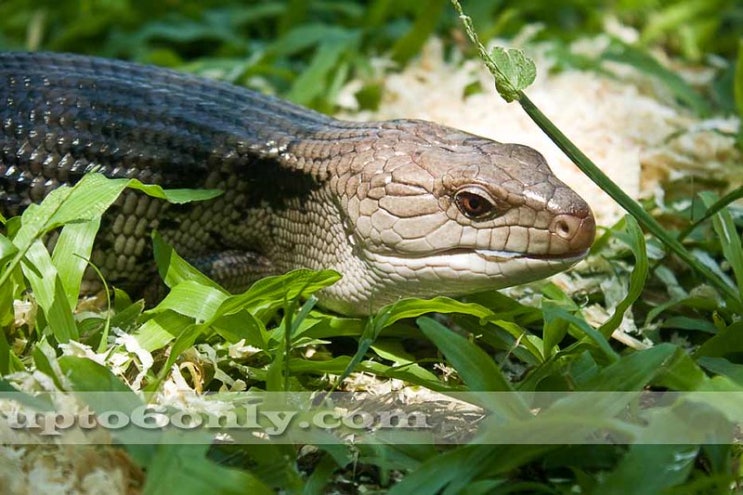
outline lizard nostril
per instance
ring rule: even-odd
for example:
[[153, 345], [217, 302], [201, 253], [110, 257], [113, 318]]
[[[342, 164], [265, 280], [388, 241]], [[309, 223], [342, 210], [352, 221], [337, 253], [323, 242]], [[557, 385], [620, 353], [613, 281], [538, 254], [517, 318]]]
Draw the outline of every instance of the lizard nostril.
[[589, 214], [582, 218], [571, 215], [559, 215], [555, 217], [549, 227], [550, 232], [568, 242], [565, 247], [567, 252], [576, 253], [582, 252], [589, 248], [593, 242], [595, 235], [595, 221], [593, 216], [589, 211]]
[[565, 219], [560, 219], [554, 223], [554, 231], [559, 235], [564, 238], [569, 239], [571, 235], [571, 231], [570, 226]]
[[577, 218], [571, 215], [559, 215], [554, 218], [549, 227], [550, 231], [569, 242], [571, 241], [580, 227], [583, 219]]

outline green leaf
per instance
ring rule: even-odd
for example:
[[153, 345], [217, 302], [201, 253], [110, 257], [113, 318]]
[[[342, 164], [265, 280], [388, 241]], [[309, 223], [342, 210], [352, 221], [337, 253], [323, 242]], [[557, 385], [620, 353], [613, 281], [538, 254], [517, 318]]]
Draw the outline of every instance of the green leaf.
[[161, 371], [160, 378], [164, 377], [179, 358], [181, 354], [194, 345], [197, 339], [204, 334], [208, 327], [201, 324], [191, 324], [177, 329], [179, 332], [171, 348], [166, 362]]
[[701, 357], [698, 360], [699, 365], [709, 372], [719, 375], [725, 376], [737, 384], [743, 386], [743, 365], [731, 363], [729, 360], [723, 358]]
[[700, 367], [701, 363], [694, 359], [686, 353], [677, 351], [671, 358], [663, 364], [663, 368], [660, 371], [653, 379], [653, 384], [659, 387], [665, 387], [672, 390], [689, 391], [697, 390], [704, 386], [710, 379]]
[[465, 14], [458, 0], [451, 0], [465, 28], [466, 33], [477, 49], [481, 59], [493, 76], [496, 88], [501, 97], [507, 102], [516, 100], [520, 101], [523, 96], [522, 91], [534, 81], [536, 76], [536, 67], [533, 61], [524, 55], [520, 50], [496, 47], [489, 55], [474, 29], [471, 18]]
[[378, 313], [378, 316], [384, 313], [388, 314], [387, 318], [379, 328], [379, 330], [390, 326], [400, 320], [408, 318], [414, 318], [428, 313], [435, 312], [445, 314], [456, 313], [470, 315], [476, 317], [482, 321], [498, 320], [497, 315], [491, 310], [480, 304], [461, 302], [444, 296], [440, 296], [430, 299], [417, 299], [413, 298], [400, 300], [386, 307]]
[[150, 196], [155, 198], [162, 199], [174, 204], [180, 204], [197, 201], [204, 201], [216, 198], [223, 194], [225, 191], [214, 189], [163, 189], [161, 186], [152, 184], [144, 184], [136, 179], [129, 179], [126, 186], [132, 189], [141, 191]]
[[33, 395], [21, 391], [15, 387], [9, 382], [3, 379], [0, 379], [0, 392], [1, 400], [10, 399], [38, 411], [54, 411], [55, 408], [48, 396], [39, 394]]
[[457, 371], [465, 384], [473, 391], [512, 391], [513, 387], [504, 376], [492, 358], [486, 354], [483, 350], [465, 338], [442, 325], [438, 322], [428, 317], [421, 317], [415, 320], [426, 337], [432, 341]]
[[[549, 303], [547, 307], [549, 316], [544, 318], [542, 348], [541, 359], [546, 360], [555, 354], [559, 349], [559, 344], [569, 331], [570, 326], [567, 320], [555, 316], [554, 312], [549, 313], [549, 308], [554, 307], [560, 307], [570, 313], [574, 313], [579, 312], [579, 309], [572, 299], [553, 283], [549, 282], [542, 289], [542, 293], [547, 299], [543, 300]], [[545, 305], [544, 301], [542, 305], [544, 310]]]
[[271, 312], [284, 305], [285, 301], [290, 301], [300, 297], [307, 297], [319, 290], [331, 285], [340, 279], [340, 274], [332, 270], [315, 271], [304, 269], [298, 269], [279, 276], [266, 277], [256, 282], [244, 293], [232, 296], [225, 300], [219, 311], [220, 315], [233, 313], [244, 309], [254, 313], [263, 312]]
[[302, 495], [322, 495], [328, 493], [324, 489], [330, 482], [333, 477], [334, 473], [340, 466], [332, 456], [323, 453], [323, 457], [314, 467], [311, 474], [307, 479], [307, 481], [302, 491]]
[[286, 95], [288, 99], [300, 104], [308, 105], [316, 98], [322, 94], [327, 85], [327, 81], [345, 53], [357, 43], [359, 39], [358, 33], [350, 33], [345, 32], [331, 36], [323, 41], [318, 47], [309, 65], [299, 76], [292, 85], [291, 90]]
[[134, 335], [141, 347], [150, 352], [163, 348], [180, 334], [182, 330], [193, 324], [193, 319], [187, 316], [171, 311], [164, 311], [157, 314], [152, 318], [148, 320], [136, 331]]
[[14, 256], [18, 251], [17, 247], [6, 237], [0, 233], [0, 266], [2, 266]]
[[[516, 49], [507, 49], [500, 47], [496, 47], [491, 51], [491, 56], [499, 70], [502, 79], [498, 90], [507, 101], [518, 99], [517, 93], [523, 90], [533, 83], [536, 77], [536, 64], [520, 50]], [[499, 86], [497, 79], [496, 86]]]
[[612, 43], [603, 55], [603, 59], [622, 63], [635, 68], [655, 78], [665, 85], [680, 101], [692, 109], [697, 115], [704, 116], [710, 114], [710, 107], [706, 100], [688, 83], [676, 72], [668, 69], [662, 65], [654, 58], [645, 51], [614, 38]]
[[40, 204], [31, 204], [26, 208], [21, 216], [21, 221], [20, 226], [12, 239], [20, 251], [25, 251], [31, 243], [56, 225], [50, 225], [50, 220], [60, 208], [72, 191], [69, 187], [63, 186], [50, 192]]
[[273, 41], [266, 49], [265, 57], [278, 57], [290, 55], [306, 50], [328, 38], [334, 36], [342, 36], [342, 30], [338, 30], [335, 27], [319, 23], [308, 23], [294, 28], [283, 36]]
[[293, 340], [299, 327], [317, 302], [316, 297], [312, 294], [297, 312], [298, 301], [294, 300], [288, 303], [285, 309], [285, 313], [280, 326], [273, 334], [273, 338], [276, 343], [277, 352], [274, 353], [274, 360], [269, 366], [267, 372], [266, 389], [270, 391], [280, 391], [290, 390], [289, 385], [289, 380], [291, 372], [287, 365], [287, 361], [290, 355], [293, 345]]
[[[708, 207], [702, 216], [698, 218], [680, 233], [678, 237], [679, 242], [683, 240], [687, 237], [700, 225], [720, 211], [737, 200], [743, 198], [743, 185], [733, 190], [726, 194], [712, 205]], [[743, 136], [740, 132], [738, 136]]]
[[446, 5], [446, 0], [431, 0], [424, 2], [417, 2], [418, 11], [414, 17], [415, 21], [407, 33], [398, 39], [392, 47], [390, 57], [396, 62], [400, 64], [404, 64], [412, 58], [420, 54], [422, 47], [430, 38], [441, 18], [442, 11]]
[[212, 325], [216, 332], [229, 343], [236, 343], [243, 339], [248, 344], [265, 350], [267, 346], [267, 337], [265, 327], [261, 321], [256, 318], [249, 311], [241, 311], [222, 316], [215, 320]]
[[510, 471], [555, 448], [547, 445], [468, 445], [444, 453], [427, 460], [420, 468], [407, 475], [389, 491], [389, 495], [449, 493], [469, 493], [466, 487], [475, 480], [486, 473], [492, 476]]
[[414, 356], [406, 351], [401, 341], [396, 339], [377, 340], [371, 347], [372, 350], [383, 359], [393, 362], [396, 365], [411, 364], [415, 364], [415, 356]]
[[65, 343], [69, 341], [78, 339], [78, 331], [72, 315], [72, 308], [68, 302], [67, 295], [49, 254], [46, 248], [40, 240], [36, 240], [28, 249], [26, 255], [28, 262], [23, 264], [23, 271], [30, 284], [38, 303], [45, 315], [48, 324], [58, 342]]
[[[107, 368], [89, 359], [72, 356], [62, 356], [58, 361], [61, 370], [72, 385], [72, 389], [94, 412], [115, 411], [131, 416], [132, 412], [143, 405], [142, 400], [124, 383]], [[124, 444], [132, 457], [142, 466], [149, 465], [154, 450], [152, 446], [160, 440], [160, 432], [156, 430], [146, 430], [139, 428], [124, 428], [116, 431], [113, 435], [117, 442]]]
[[51, 378], [54, 382], [54, 384], [57, 389], [64, 390], [61, 382], [61, 378], [57, 365], [57, 358], [55, 349], [50, 345], [46, 338], [42, 338], [34, 347], [31, 352], [33, 359], [33, 363], [37, 370]]
[[128, 397], [132, 404], [140, 405], [141, 402], [126, 384], [125, 384], [107, 368], [90, 359], [71, 356], [64, 356], [59, 358], [59, 364], [63, 372], [72, 385], [73, 390], [79, 392], [126, 392]]
[[124, 302], [119, 294], [114, 295], [120, 299], [116, 302], [120, 304], [115, 309], [115, 314], [111, 316], [110, 322], [111, 326], [117, 327], [125, 330], [134, 327], [137, 321], [144, 309], [144, 301], [140, 300], [133, 303], [129, 301]]
[[[719, 211], [713, 218], [713, 223], [714, 229], [718, 237], [722, 250], [724, 256], [732, 268], [741, 299], [743, 299], [743, 248], [741, 244], [741, 235], [729, 210], [726, 208]], [[713, 192], [702, 192], [700, 195], [706, 207], [710, 208], [714, 206], [718, 198]]]
[[153, 231], [152, 234], [154, 259], [160, 275], [163, 280], [168, 287], [173, 287], [184, 281], [195, 281], [205, 286], [209, 286], [217, 289], [221, 289], [219, 285], [203, 274], [191, 265], [175, 252], [172, 246], [167, 243], [157, 231]]
[[719, 331], [716, 335], [706, 340], [693, 354], [694, 358], [703, 357], [724, 357], [730, 355], [735, 355], [743, 352], [743, 340], [741, 336], [743, 333], [743, 321], [737, 321]]
[[98, 173], [91, 173], [84, 176], [73, 188], [65, 200], [47, 221], [47, 229], [57, 227], [72, 222], [93, 220], [100, 217], [119, 196], [126, 187], [129, 181], [128, 179], [109, 179]]
[[624, 216], [626, 234], [617, 232], [617, 236], [625, 242], [630, 248], [635, 259], [635, 265], [630, 276], [630, 282], [627, 295], [616, 307], [610, 318], [599, 328], [599, 332], [608, 339], [621, 323], [625, 313], [640, 296], [644, 289], [649, 267], [644, 235], [637, 222], [632, 216]]
[[91, 255], [96, 234], [100, 225], [100, 217], [78, 223], [72, 223], [65, 225], [55, 245], [51, 260], [57, 269], [60, 280], [67, 296], [68, 304], [71, 308], [75, 308], [80, 292], [81, 282], [87, 265], [87, 261]]
[[[734, 95], [738, 116], [739, 118], [743, 120], [743, 38], [741, 38], [738, 43], [738, 49], [734, 77]], [[743, 127], [741, 127], [738, 132], [739, 139], [739, 143], [743, 144]]]
[[187, 280], [174, 286], [165, 298], [154, 308], [147, 313], [156, 314], [163, 311], [170, 310], [193, 318], [198, 322], [204, 322], [213, 320], [217, 316], [217, 312], [222, 304], [229, 296], [222, 291], [192, 280]]
[[[676, 485], [681, 483], [688, 477], [700, 448], [696, 446], [674, 445], [633, 445], [615, 469], [600, 479], [595, 492], [604, 495], [622, 495], [630, 493], [634, 495], [653, 495], [668, 492]], [[663, 467], [661, 469], [648, 469], [649, 466]]]
[[364, 358], [367, 352], [383, 330], [401, 319], [416, 317], [434, 311], [446, 313], [469, 309], [470, 311], [481, 312], [481, 316], [493, 314], [479, 305], [462, 303], [445, 297], [439, 297], [428, 301], [419, 299], [404, 299], [380, 309], [376, 314], [368, 320], [360, 337], [357, 350], [344, 371], [338, 379], [337, 383], [341, 383], [353, 372], [356, 367]]
[[634, 352], [605, 367], [595, 376], [586, 382], [581, 384], [579, 389], [586, 391], [630, 391], [639, 390], [651, 383], [653, 379], [664, 371], [669, 363], [671, 363], [676, 352], [683, 352], [675, 346], [670, 344], [661, 344], [649, 349]]
[[22, 361], [13, 351], [4, 332], [0, 332], [0, 376], [6, 375], [18, 371], [18, 372], [27, 370], [26, 369]]
[[616, 361], [618, 357], [617, 353], [612, 349], [606, 337], [587, 323], [583, 318], [569, 312], [564, 308], [549, 300], [545, 300], [542, 305], [545, 323], [546, 326], [551, 327], [556, 325], [555, 320], [560, 320], [565, 321], [571, 324], [581, 332], [597, 346], [603, 353], [609, 361]]
[[553, 355], [558, 350], [558, 345], [567, 334], [568, 332], [569, 326], [567, 321], [561, 318], [550, 318], [545, 320], [543, 330], [543, 351], [542, 355], [543, 359], [546, 359]]
[[[462, 391], [461, 387], [447, 386], [429, 371], [417, 365], [394, 367], [371, 361], [362, 361], [352, 368], [357, 371], [366, 372], [382, 377], [399, 379], [437, 391]], [[349, 368], [351, 361], [350, 357], [345, 355], [330, 359], [313, 361], [302, 359], [290, 359], [287, 366], [295, 374], [311, 373], [316, 374], [332, 374], [339, 375]]]
[[221, 466], [209, 460], [206, 456], [209, 445], [160, 445], [157, 450], [152, 463], [147, 466], [148, 472], [147, 480], [143, 491], [143, 495], [157, 495], [165, 493], [177, 493], [181, 495], [202, 495], [207, 493], [243, 495], [247, 493], [259, 495], [274, 495], [274, 491], [251, 473]]
[[297, 331], [296, 336], [314, 340], [343, 336], [355, 338], [362, 334], [364, 327], [364, 320], [359, 318], [341, 317], [316, 311], [309, 314]]

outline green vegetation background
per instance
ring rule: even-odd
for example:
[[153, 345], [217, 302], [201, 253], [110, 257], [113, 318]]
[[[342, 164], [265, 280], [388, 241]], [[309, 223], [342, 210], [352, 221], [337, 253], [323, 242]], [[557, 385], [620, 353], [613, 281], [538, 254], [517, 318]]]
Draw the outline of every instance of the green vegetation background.
[[[65, 51], [134, 60], [140, 62], [209, 72], [222, 78], [282, 94], [299, 103], [331, 112], [334, 92], [350, 76], [371, 76], [367, 59], [372, 55], [387, 54], [401, 65], [417, 55], [425, 40], [434, 33], [461, 49], [463, 41], [456, 16], [447, 0], [357, 0], [169, 1], [152, 2], [133, 0], [72, 0], [52, 1], [3, 0], [0, 4], [0, 49]], [[641, 30], [640, 46], [663, 45], [669, 53], [697, 63], [714, 54], [733, 61], [743, 27], [743, 6], [735, 0], [692, 0], [656, 1], [634, 0], [540, 0], [525, 2], [514, 0], [471, 0], [463, 3], [482, 39], [513, 36], [528, 24], [538, 23], [544, 28], [536, 38], [558, 42], [602, 32], [605, 20], [611, 16]], [[369, 81], [360, 97], [363, 105], [373, 107], [379, 95], [379, 82]], [[728, 76], [725, 105], [732, 110], [731, 80]]]
[[[638, 260], [634, 271], [622, 264], [612, 265], [634, 294], [661, 294], [665, 299], [642, 298], [633, 310], [647, 321], [661, 317], [689, 341], [668, 343], [670, 333], [646, 334], [656, 346], [640, 351], [629, 350], [607, 339], [613, 328], [593, 329], [580, 318], [580, 307], [553, 286], [544, 288], [545, 303], [541, 309], [527, 308], [496, 294], [475, 298], [470, 306], [444, 300], [398, 306], [390, 318], [344, 319], [313, 312], [296, 321], [281, 319], [282, 298], [279, 284], [262, 286], [261, 298], [248, 300], [250, 331], [261, 350], [263, 362], [233, 363], [224, 347], [240, 341], [244, 327], [226, 327], [192, 324], [187, 310], [176, 315], [166, 311], [142, 318], [142, 306], [117, 307], [113, 322], [120, 327], [143, 333], [142, 324], [176, 319], [175, 331], [163, 325], [153, 348], [165, 363], [147, 380], [156, 388], [180, 354], [172, 346], [188, 354], [190, 346], [205, 342], [215, 348], [217, 364], [225, 374], [248, 377], [268, 390], [320, 389], [350, 366], [382, 378], [396, 377], [415, 385], [440, 390], [637, 390], [647, 387], [678, 389], [743, 389], [741, 315], [713, 294], [691, 291], [701, 282], [670, 262], [655, 271], [654, 288], [636, 284], [636, 274], [647, 271], [646, 247], [637, 227], [629, 221], [613, 228], [595, 249], [605, 248], [611, 235], [623, 241], [627, 248], [612, 261]], [[205, 1], [42, 1], [0, 0], [0, 49], [65, 51], [128, 59], [205, 74], [277, 94], [330, 113], [336, 92], [353, 76], [365, 82], [358, 96], [363, 107], [376, 107], [385, 79], [371, 69], [370, 56], [388, 55], [401, 67], [418, 54], [431, 34], [444, 38], [446, 49], [473, 52], [449, 3], [445, 0]], [[700, 445], [623, 446], [479, 445], [437, 450], [429, 446], [328, 446], [303, 456], [292, 446], [267, 445], [229, 448], [165, 445], [127, 449], [133, 460], [148, 471], [145, 493], [270, 493], [279, 487], [289, 493], [358, 493], [362, 489], [398, 493], [573, 493], [579, 488], [582, 493], [735, 493], [740, 481], [739, 451], [727, 445]], [[464, 1], [482, 39], [513, 36], [528, 24], [542, 24], [538, 38], [552, 42], [563, 68], [601, 69], [599, 61], [575, 57], [566, 49], [568, 41], [601, 32], [610, 15], [640, 30], [639, 54], [658, 47], [689, 63], [720, 66], [715, 82], [684, 101], [699, 114], [741, 114], [743, 95], [735, 95], [736, 64], [743, 31], [743, 4], [733, 0], [645, 1]], [[100, 350], [106, 348], [109, 328], [102, 317], [79, 315], [66, 319], [68, 333], [47, 330], [13, 329], [13, 339], [28, 338], [20, 351], [0, 339], [0, 371], [36, 368], [50, 375], [60, 368], [76, 386], [125, 391], [125, 385], [104, 368], [82, 358], [60, 357], [56, 345], [74, 337]], [[743, 265], [740, 249], [741, 214], [722, 208], [715, 225], [706, 225], [687, 241], [709, 255], [708, 263], [718, 272], [739, 275], [732, 283], [741, 294]], [[363, 332], [358, 351], [339, 349], [326, 360], [304, 358], [303, 349], [330, 339], [355, 337]], [[451, 314], [457, 327], [478, 337], [465, 339], [431, 318], [405, 319], [432, 311]], [[432, 343], [441, 354], [403, 349], [402, 338], [412, 334]], [[459, 382], [443, 377], [432, 364], [444, 358], [456, 372]], [[675, 282], [683, 295], [669, 301], [664, 291]], [[304, 278], [284, 279], [284, 286], [303, 287]], [[719, 240], [724, 230], [736, 233], [728, 245]], [[333, 281], [328, 273], [313, 281], [318, 287]], [[661, 80], [669, 78], [661, 69], [649, 64]], [[189, 324], [190, 335], [176, 333]], [[394, 485], [400, 472], [405, 480]]]

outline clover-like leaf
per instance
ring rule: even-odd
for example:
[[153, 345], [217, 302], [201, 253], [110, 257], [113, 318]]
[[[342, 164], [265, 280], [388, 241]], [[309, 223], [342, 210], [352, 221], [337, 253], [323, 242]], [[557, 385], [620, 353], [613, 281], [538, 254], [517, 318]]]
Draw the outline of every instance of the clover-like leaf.
[[496, 84], [496, 88], [503, 98], [509, 102], [518, 99], [518, 93], [533, 83], [536, 77], [536, 68], [535, 63], [520, 50], [516, 49], [506, 49], [502, 47], [496, 47], [491, 51], [491, 56], [497, 69]]

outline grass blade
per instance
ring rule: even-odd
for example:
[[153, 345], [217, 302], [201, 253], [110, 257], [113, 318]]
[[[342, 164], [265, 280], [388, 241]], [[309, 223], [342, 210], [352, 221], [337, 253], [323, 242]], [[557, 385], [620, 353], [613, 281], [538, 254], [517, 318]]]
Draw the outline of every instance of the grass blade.
[[678, 99], [689, 107], [698, 115], [707, 116], [710, 112], [710, 106], [700, 94], [678, 74], [666, 68], [650, 55], [644, 51], [615, 39], [603, 55], [603, 59], [622, 63], [635, 68], [645, 74], [649, 74], [664, 84]]
[[56, 267], [70, 307], [75, 307], [80, 293], [81, 282], [89, 259], [91, 255], [95, 237], [100, 225], [100, 216], [85, 222], [68, 224], [63, 228], [55, 246], [52, 256], [52, 262]]
[[272, 495], [276, 493], [251, 473], [218, 465], [205, 457], [209, 446], [205, 445], [160, 445], [154, 456], [152, 464], [148, 466], [148, 473], [147, 482], [143, 491], [144, 495], [152, 495], [166, 493], [177, 493], [183, 495], [202, 495], [206, 493], [212, 493], [241, 495], [247, 493], [259, 495]]
[[162, 279], [168, 287], [173, 287], [182, 282], [187, 281], [193, 281], [218, 290], [222, 290], [218, 284], [200, 272], [186, 261], [168, 244], [164, 240], [157, 231], [153, 231], [152, 234], [154, 258], [160, 275]]
[[432, 341], [447, 359], [457, 370], [460, 376], [471, 391], [512, 391], [513, 389], [510, 383], [504, 376], [491, 357], [486, 354], [481, 348], [460, 335], [447, 328], [440, 323], [428, 317], [421, 317], [415, 320], [426, 337]]
[[36, 240], [28, 249], [26, 253], [26, 261], [22, 266], [24, 275], [28, 280], [37, 301], [46, 316], [46, 320], [57, 342], [65, 343], [71, 340], [78, 340], [79, 334], [72, 313], [72, 308], [68, 302], [67, 295], [50, 256], [45, 246], [40, 240]]
[[[713, 227], [719, 238], [723, 254], [725, 258], [731, 266], [738, 287], [740, 292], [740, 296], [743, 300], [743, 248], [741, 244], [741, 238], [729, 209], [720, 209], [713, 217]], [[703, 192], [699, 194], [707, 209], [712, 209], [718, 203], [716, 195], [710, 192]]]
[[616, 184], [612, 181], [545, 116], [524, 94], [519, 102], [526, 112], [569, 158], [595, 183], [635, 218], [639, 224], [660, 240], [663, 244], [724, 294], [736, 308], [743, 311], [743, 301], [735, 289], [702, 263], [673, 236], [635, 201]]
[[[616, 468], [600, 480], [596, 493], [607, 495], [632, 493], [636, 495], [653, 495], [672, 490], [673, 486], [684, 481], [693, 467], [699, 448], [681, 445], [633, 445]], [[650, 466], [663, 466], [662, 470], [652, 469], [647, 469]]]
[[507, 101], [518, 100], [523, 109], [530, 117], [571, 160], [577, 165], [579, 169], [635, 218], [643, 227], [660, 240], [663, 244], [713, 285], [728, 298], [728, 302], [735, 310], [743, 311], [743, 300], [737, 290], [727, 283], [713, 271], [704, 265], [661, 225], [634, 200], [617, 185], [561, 132], [521, 90], [512, 87], [505, 82], [501, 71], [480, 42], [472, 27], [471, 21], [463, 12], [458, 0], [451, 0], [464, 24], [470, 39], [477, 48], [481, 58], [493, 75], [499, 92]]
[[644, 236], [635, 219], [630, 216], [625, 216], [626, 228], [626, 235], [621, 235], [625, 242], [630, 248], [635, 259], [635, 266], [630, 276], [630, 281], [627, 295], [616, 307], [614, 312], [610, 318], [599, 328], [599, 332], [608, 339], [619, 326], [624, 318], [625, 313], [640, 296], [643, 292], [649, 269], [649, 265]]

